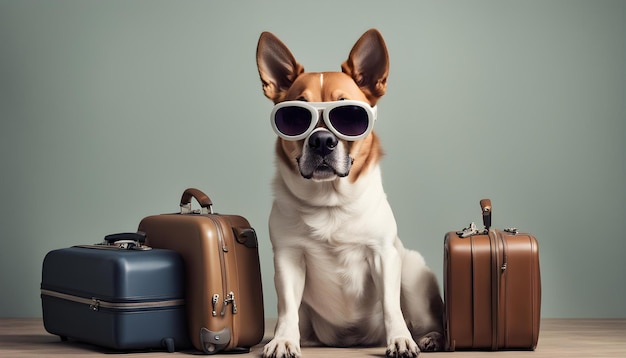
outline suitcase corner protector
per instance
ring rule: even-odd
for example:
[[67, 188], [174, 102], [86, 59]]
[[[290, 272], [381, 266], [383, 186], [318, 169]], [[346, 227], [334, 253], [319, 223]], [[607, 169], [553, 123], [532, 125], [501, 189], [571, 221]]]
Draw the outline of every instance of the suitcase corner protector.
[[220, 351], [226, 347], [229, 343], [231, 339], [231, 333], [229, 328], [227, 327], [222, 330], [218, 332], [211, 331], [203, 327], [200, 331], [200, 339], [201, 349], [204, 353], [209, 354], [214, 354]]

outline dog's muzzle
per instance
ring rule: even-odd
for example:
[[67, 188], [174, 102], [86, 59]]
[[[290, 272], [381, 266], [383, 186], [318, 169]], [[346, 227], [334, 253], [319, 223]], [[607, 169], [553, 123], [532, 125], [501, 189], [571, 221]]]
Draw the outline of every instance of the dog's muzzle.
[[298, 163], [301, 175], [305, 178], [321, 181], [331, 180], [337, 177], [344, 177], [348, 175], [352, 164], [352, 160], [348, 154], [347, 149], [344, 144], [331, 132], [325, 128], [316, 128], [305, 141], [302, 156], [298, 158]]

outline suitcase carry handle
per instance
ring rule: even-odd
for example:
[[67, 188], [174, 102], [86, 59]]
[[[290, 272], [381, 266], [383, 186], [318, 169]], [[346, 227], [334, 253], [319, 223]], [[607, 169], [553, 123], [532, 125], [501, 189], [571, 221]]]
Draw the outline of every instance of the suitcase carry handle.
[[491, 226], [492, 209], [492, 205], [490, 199], [482, 199], [481, 201], [480, 199], [480, 204], [483, 218], [483, 222], [486, 230], [489, 230]]
[[180, 203], [181, 214], [188, 214], [192, 213], [191, 204], [192, 198], [195, 198], [202, 208], [201, 211], [204, 214], [208, 213], [213, 214], [212, 203], [211, 199], [203, 192], [201, 190], [193, 188], [188, 188], [183, 192]]
[[102, 244], [90, 245], [79, 245], [78, 247], [105, 249], [137, 250], [144, 251], [151, 250], [151, 247], [145, 245], [146, 238], [146, 234], [140, 230], [136, 232], [130, 232], [111, 234], [105, 236]]
[[111, 244], [115, 243], [116, 241], [125, 240], [131, 240], [137, 242], [141, 244], [145, 243], [146, 237], [146, 233], [139, 231], [137, 232], [119, 233], [107, 235], [105, 236], [104, 241]]

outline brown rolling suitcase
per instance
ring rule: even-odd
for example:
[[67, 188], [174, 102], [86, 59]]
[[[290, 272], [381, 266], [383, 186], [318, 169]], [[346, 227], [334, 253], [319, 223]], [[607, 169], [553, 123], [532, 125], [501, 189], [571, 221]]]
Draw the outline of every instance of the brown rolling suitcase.
[[541, 288], [538, 249], [537, 240], [531, 234], [519, 232], [515, 229], [496, 230], [491, 228], [491, 203], [489, 199], [484, 199], [480, 202], [483, 213], [484, 230], [478, 230], [473, 223], [467, 228], [457, 232], [446, 233], [444, 247], [444, 296], [446, 308], [446, 333], [448, 350], [470, 349], [481, 350], [535, 350], [538, 340], [540, 321]]
[[[244, 351], [261, 342], [264, 332], [264, 319], [263, 300], [257, 237], [254, 230], [245, 218], [235, 215], [213, 214], [212, 203], [208, 196], [196, 189], [186, 189], [182, 196], [180, 204], [181, 213], [157, 215], [146, 217], [140, 222], [138, 230], [146, 233], [146, 244], [152, 247], [177, 251], [182, 257], [185, 266], [186, 282], [186, 297], [190, 339], [196, 348], [208, 354], [224, 351]], [[196, 199], [203, 209], [196, 211], [191, 210], [192, 197]]]

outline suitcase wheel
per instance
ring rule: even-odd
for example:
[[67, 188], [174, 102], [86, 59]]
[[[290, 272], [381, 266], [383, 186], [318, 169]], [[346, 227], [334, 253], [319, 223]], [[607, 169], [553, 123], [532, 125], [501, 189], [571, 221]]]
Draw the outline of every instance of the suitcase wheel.
[[59, 336], [61, 341], [64, 342], [68, 341], [68, 337], [66, 336]]
[[169, 353], [171, 353], [175, 352], [175, 343], [173, 338], [164, 338], [161, 342], [162, 346], [166, 348]]
[[215, 344], [205, 343], [204, 348], [205, 352], [209, 354], [215, 353], [217, 349], [216, 345]]

